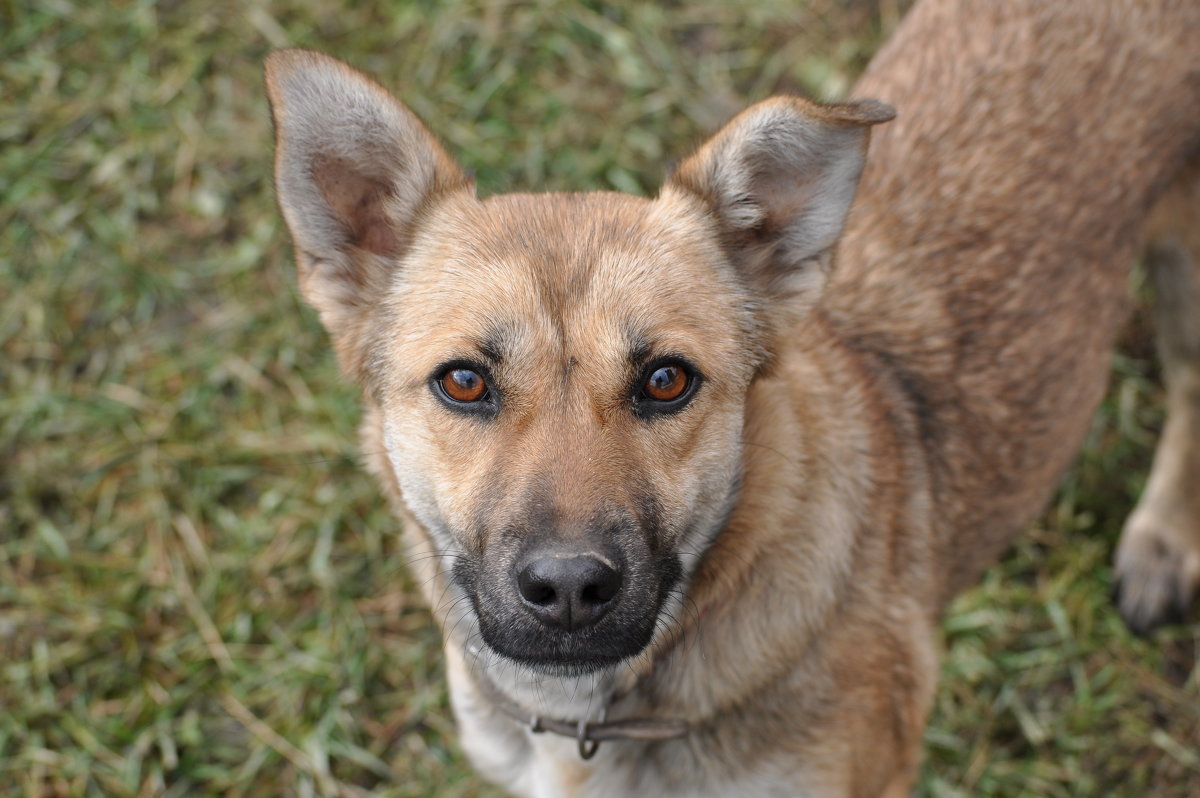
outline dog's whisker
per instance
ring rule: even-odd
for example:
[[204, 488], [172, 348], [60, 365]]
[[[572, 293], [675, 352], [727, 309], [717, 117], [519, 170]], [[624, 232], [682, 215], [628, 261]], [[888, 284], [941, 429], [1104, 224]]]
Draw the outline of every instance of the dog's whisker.
[[445, 616], [449, 621], [453, 613], [458, 612], [458, 617], [452, 623], [446, 634], [452, 635], [456, 630], [458, 625], [466, 618], [470, 616], [470, 600], [468, 596], [464, 596], [454, 600], [445, 610]]
[[467, 617], [469, 606], [470, 597], [465, 596], [454, 599], [445, 609], [445, 616], [448, 620], [453, 616], [455, 612], [459, 613], [455, 624], [459, 623], [465, 617]]

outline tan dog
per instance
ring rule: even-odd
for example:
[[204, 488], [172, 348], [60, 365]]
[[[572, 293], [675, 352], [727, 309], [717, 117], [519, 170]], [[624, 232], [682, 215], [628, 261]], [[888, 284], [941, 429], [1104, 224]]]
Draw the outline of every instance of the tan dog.
[[[524, 796], [902, 796], [912, 787], [937, 671], [938, 618], [947, 600], [979, 575], [1042, 508], [1080, 442], [1105, 385], [1109, 348], [1126, 302], [1126, 276], [1151, 207], [1200, 146], [1200, 4], [1189, 2], [1060, 3], [931, 0], [915, 9], [856, 90], [894, 103], [901, 117], [878, 130], [863, 171], [870, 128], [894, 115], [875, 101], [828, 106], [777, 97], [747, 109], [679, 167], [653, 201], [619, 194], [475, 196], [473, 186], [412, 114], [372, 81], [329, 57], [296, 50], [271, 55], [266, 71], [277, 131], [278, 197], [295, 242], [303, 291], [331, 333], [343, 368], [364, 387], [364, 451], [400, 514], [444, 642], [463, 746], [487, 776]], [[1200, 577], [1200, 283], [1194, 181], [1155, 229], [1170, 417], [1146, 496], [1132, 518], [1118, 558], [1123, 612], [1140, 629], [1187, 607]]]

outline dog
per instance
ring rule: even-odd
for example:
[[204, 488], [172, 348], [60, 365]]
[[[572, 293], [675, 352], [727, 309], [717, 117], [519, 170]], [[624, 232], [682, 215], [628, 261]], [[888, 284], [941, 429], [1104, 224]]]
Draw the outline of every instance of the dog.
[[1146, 492], [1129, 521], [1117, 555], [1120, 611], [1141, 631], [1187, 610], [1200, 576], [1200, 224], [1195, 163], [1200, 152], [1200, 4], [1167, 0], [1061, 4], [927, 0], [916, 7], [866, 71], [853, 96], [881, 98], [829, 105], [777, 96], [739, 113], [671, 173], [654, 200], [613, 193], [476, 196], [473, 184], [420, 121], [377, 83], [330, 57], [294, 49], [271, 54], [265, 72], [276, 128], [277, 197], [295, 245], [301, 291], [329, 331], [343, 370], [363, 388], [362, 451], [401, 519], [418, 579], [444, 635], [446, 666], [463, 748], [485, 776], [520, 796], [905, 796], [913, 787], [938, 670], [938, 621], [948, 599], [973, 582], [1039, 513], [1078, 449], [1106, 383], [1109, 351], [1126, 304], [1126, 276], [1143, 242], [1150, 242], [1170, 413]]

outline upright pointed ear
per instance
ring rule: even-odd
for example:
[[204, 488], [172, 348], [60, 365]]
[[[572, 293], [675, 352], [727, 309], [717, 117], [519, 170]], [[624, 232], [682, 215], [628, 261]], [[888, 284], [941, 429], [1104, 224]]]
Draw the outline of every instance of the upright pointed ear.
[[375, 82], [337, 60], [315, 52], [293, 49], [274, 52], [267, 59], [264, 73], [276, 130], [275, 176], [278, 201], [294, 240], [302, 292], [332, 334], [344, 367], [355, 373], [354, 356], [362, 356], [363, 310], [381, 295], [386, 279], [408, 245], [422, 213], [436, 197], [452, 190], [474, 191], [472, 184], [416, 116]]
[[726, 254], [757, 288], [769, 296], [787, 296], [794, 310], [806, 310], [818, 299], [830, 267], [832, 250], [840, 235], [862, 171], [871, 126], [894, 119], [895, 110], [872, 99], [839, 105], [822, 105], [796, 97], [775, 97], [754, 105], [731, 120], [668, 178], [663, 195], [681, 191], [698, 198], [715, 219]]

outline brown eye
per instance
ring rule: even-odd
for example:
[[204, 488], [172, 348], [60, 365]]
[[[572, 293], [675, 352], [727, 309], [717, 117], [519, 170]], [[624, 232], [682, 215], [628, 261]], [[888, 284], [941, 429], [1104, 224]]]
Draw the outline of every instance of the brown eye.
[[470, 403], [479, 401], [484, 398], [487, 393], [487, 383], [480, 374], [470, 369], [462, 368], [456, 368], [446, 372], [440, 381], [442, 389], [448, 397], [458, 402]]
[[668, 402], [679, 398], [686, 391], [688, 384], [688, 374], [681, 366], [673, 364], [665, 364], [652, 371], [644, 384], [643, 390], [646, 396], [655, 401]]

